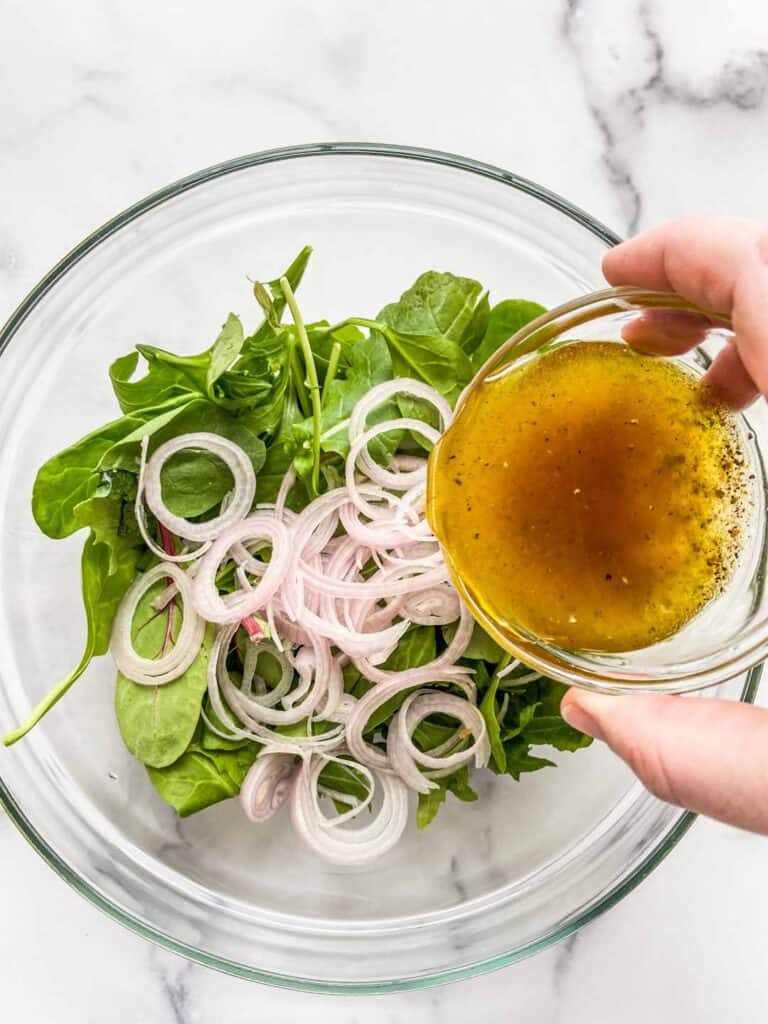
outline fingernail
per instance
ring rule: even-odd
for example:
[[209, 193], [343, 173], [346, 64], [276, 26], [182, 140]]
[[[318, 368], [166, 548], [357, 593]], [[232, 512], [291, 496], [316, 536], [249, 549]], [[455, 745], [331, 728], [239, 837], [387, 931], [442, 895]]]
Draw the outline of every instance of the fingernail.
[[599, 740], [604, 740], [605, 736], [602, 727], [596, 717], [585, 708], [581, 702], [584, 695], [573, 693], [565, 696], [561, 706], [561, 713], [566, 722], [576, 730]]
[[768, 234], [763, 234], [758, 241], [758, 251], [761, 261], [768, 266]]

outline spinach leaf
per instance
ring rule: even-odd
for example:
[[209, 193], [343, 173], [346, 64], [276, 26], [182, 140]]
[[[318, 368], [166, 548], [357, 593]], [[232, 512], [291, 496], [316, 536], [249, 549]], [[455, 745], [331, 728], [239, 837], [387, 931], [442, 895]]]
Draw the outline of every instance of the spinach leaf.
[[378, 317], [397, 331], [410, 335], [440, 336], [459, 345], [467, 334], [477, 335], [477, 322], [473, 326], [479, 299], [483, 290], [479, 282], [447, 273], [431, 271], [421, 274], [410, 288], [403, 293], [398, 301], [384, 307]]
[[[398, 301], [384, 306], [377, 319], [387, 326], [383, 330], [391, 350], [395, 376], [409, 376], [424, 380], [442, 394], [452, 405], [472, 375], [472, 366], [467, 354], [479, 345], [479, 333], [488, 317], [487, 302], [478, 302], [483, 288], [478, 282], [450, 274], [431, 271], [420, 276]], [[398, 403], [404, 415], [414, 414], [423, 415], [425, 404], [403, 396]], [[432, 423], [435, 417], [430, 413], [427, 420]]]
[[93, 496], [101, 481], [100, 462], [116, 443], [142, 423], [141, 417], [124, 417], [100, 428], [48, 460], [37, 473], [32, 492], [32, 510], [36, 523], [47, 536], [56, 539], [64, 538], [82, 527], [75, 509], [82, 502]]
[[[439, 335], [425, 335], [407, 334], [389, 328], [383, 330], [391, 351], [394, 375], [422, 379], [445, 397], [450, 404], [454, 404], [459, 395], [473, 375], [472, 366], [468, 358], [458, 343]], [[410, 399], [410, 408], [417, 408]]]
[[245, 338], [243, 327], [240, 318], [230, 313], [219, 335], [211, 349], [209, 363], [206, 375], [206, 390], [209, 396], [213, 398], [213, 386], [223, 373], [228, 370], [240, 354]]
[[255, 743], [230, 751], [219, 751], [205, 750], [193, 742], [185, 752], [172, 764], [161, 768], [147, 767], [149, 778], [160, 797], [183, 817], [188, 816], [225, 799], [237, 796], [247, 773], [257, 756], [260, 746]]
[[[145, 764], [159, 768], [171, 764], [182, 755], [193, 738], [200, 716], [201, 701], [206, 690], [209, 654], [215, 633], [214, 627], [208, 627], [198, 655], [189, 667], [179, 678], [160, 686], [139, 685], [118, 672], [115, 696], [115, 711], [122, 738], [129, 751]], [[181, 624], [181, 614], [172, 601], [162, 613], [156, 613], [152, 602], [163, 588], [161, 581], [146, 593], [139, 603], [132, 628], [134, 646], [140, 657], [155, 658], [161, 653], [165, 642], [168, 617], [172, 617], [171, 637], [175, 643]]]
[[[116, 610], [126, 590], [135, 578], [140, 550], [128, 542], [115, 540], [112, 545], [97, 541], [92, 531], [84, 545], [81, 563], [82, 591], [87, 623], [86, 644], [80, 661], [73, 671], [56, 685], [36, 707], [24, 724], [5, 736], [3, 743], [8, 747], [28, 733], [61, 698], [84, 672], [94, 657], [106, 653], [109, 645], [112, 624]], [[111, 548], [118, 549], [116, 554]]]
[[[344, 458], [349, 451], [348, 426], [351, 413], [358, 401], [374, 386], [392, 378], [392, 363], [387, 345], [380, 335], [373, 335], [358, 342], [349, 352], [349, 361], [344, 377], [336, 377], [324, 391], [323, 398], [320, 446], [322, 453], [337, 453]], [[312, 468], [312, 449], [313, 423], [309, 417], [293, 427], [296, 450], [295, 467], [305, 480]], [[402, 432], [394, 432], [375, 439], [369, 449], [374, 458], [385, 463], [394, 452], [402, 436]], [[372, 412], [368, 421], [369, 425], [398, 416], [393, 402], [388, 402]]]
[[369, 790], [365, 778], [350, 765], [348, 766], [335, 761], [330, 761], [322, 768], [317, 784], [328, 789], [354, 797], [362, 801], [367, 798]]
[[[267, 289], [271, 296], [273, 315], [278, 321], [282, 316], [286, 307], [286, 301], [280, 285], [281, 278], [285, 277], [295, 293], [302, 279], [313, 250], [311, 246], [304, 246], [297, 256], [281, 276], [267, 282], [256, 282]], [[249, 344], [259, 342], [273, 333], [274, 329], [268, 317], [250, 340]], [[254, 294], [256, 294], [256, 285], [254, 285]]]
[[[405, 633], [392, 653], [382, 666], [386, 670], [399, 672], [429, 663], [436, 657], [436, 632], [435, 627], [423, 625], [412, 627]], [[371, 715], [365, 732], [369, 734], [388, 721], [404, 701], [410, 691], [405, 691], [391, 698]], [[363, 691], [356, 691], [360, 697]], [[369, 683], [366, 689], [371, 688]]]
[[[225, 751], [241, 749], [249, 746], [253, 742], [246, 738], [227, 739], [210, 728], [205, 720], [201, 717], [198, 727], [199, 731], [197, 735], [199, 745], [205, 751]], [[221, 721], [211, 706], [206, 694], [203, 700], [203, 709], [208, 722], [225, 732], [229, 731], [226, 724]]]
[[[189, 449], [178, 453], [166, 462], [161, 473], [162, 494], [166, 505], [173, 514], [189, 518], [201, 515], [220, 503], [232, 487], [231, 473], [222, 461], [204, 452]], [[152, 448], [168, 439], [188, 433], [204, 431], [216, 434], [234, 442], [246, 452], [250, 458], [254, 471], [258, 475], [266, 459], [265, 443], [238, 419], [207, 401], [200, 400], [192, 403], [166, 428], [153, 437]]]
[[479, 369], [501, 345], [525, 325], [547, 311], [541, 304], [520, 299], [500, 301], [490, 312], [482, 340], [471, 354], [473, 369]]
[[119, 358], [112, 363], [109, 371], [112, 387], [123, 413], [127, 415], [142, 410], [165, 406], [169, 404], [183, 404], [200, 394], [186, 375], [162, 362], [149, 362], [147, 372], [144, 376], [134, 380], [134, 375], [138, 366], [139, 352], [133, 351]]
[[[505, 652], [479, 624], [475, 623], [472, 636], [463, 657], [470, 660], [483, 660], [496, 665], [504, 656]], [[443, 635], [447, 643], [450, 643], [454, 636], [458, 627], [458, 623], [452, 623], [442, 627]]]

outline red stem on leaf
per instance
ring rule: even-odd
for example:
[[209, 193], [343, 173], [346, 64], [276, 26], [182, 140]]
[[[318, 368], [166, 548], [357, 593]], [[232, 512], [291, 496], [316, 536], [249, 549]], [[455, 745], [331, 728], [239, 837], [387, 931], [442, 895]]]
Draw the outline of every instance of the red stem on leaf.
[[[165, 654], [173, 640], [174, 612], [176, 605], [175, 597], [169, 601], [167, 608], [167, 619], [166, 630], [161, 654]], [[170, 531], [162, 523], [158, 523], [162, 547], [169, 555], [176, 555], [176, 546], [174, 538]], [[169, 577], [165, 580], [168, 586], [173, 586], [173, 580]]]

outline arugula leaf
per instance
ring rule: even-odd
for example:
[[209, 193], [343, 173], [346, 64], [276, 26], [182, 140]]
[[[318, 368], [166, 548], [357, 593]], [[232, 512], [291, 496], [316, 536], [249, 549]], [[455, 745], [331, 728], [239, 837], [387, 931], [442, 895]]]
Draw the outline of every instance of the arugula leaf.
[[243, 782], [260, 749], [259, 744], [253, 743], [235, 750], [221, 751], [206, 750], [193, 742], [185, 752], [172, 764], [161, 768], [147, 766], [148, 775], [158, 795], [182, 817], [186, 817], [218, 802], [238, 795]]
[[525, 728], [523, 734], [525, 740], [532, 745], [548, 745], [562, 751], [574, 751], [590, 746], [592, 738], [579, 732], [565, 722], [564, 718], [558, 716], [549, 716], [533, 717], [531, 721]]
[[507, 771], [507, 764], [505, 751], [501, 737], [501, 728], [498, 717], [498, 709], [496, 703], [496, 699], [499, 683], [498, 671], [504, 664], [503, 660], [491, 679], [490, 683], [480, 704], [480, 710], [485, 721], [491, 749], [492, 760], [498, 772], [503, 773]]
[[440, 785], [426, 793], [419, 793], [416, 819], [417, 829], [422, 830], [428, 826], [434, 819], [446, 798], [446, 789], [444, 785]]
[[537, 303], [519, 299], [501, 301], [491, 309], [483, 338], [471, 355], [473, 369], [479, 369], [496, 350], [526, 324], [546, 312], [546, 308]]
[[[159, 768], [173, 763], [184, 753], [193, 737], [198, 724], [202, 699], [206, 690], [208, 661], [215, 630], [209, 625], [199, 652], [190, 666], [179, 678], [160, 686], [139, 685], [118, 671], [115, 695], [115, 711], [122, 738], [129, 751], [145, 764]], [[143, 596], [137, 609], [132, 629], [134, 647], [139, 655], [154, 659], [163, 649], [169, 615], [173, 617], [172, 640], [176, 640], [181, 624], [181, 617], [173, 601], [160, 615], [155, 611], [152, 601], [164, 587], [162, 581]]]
[[504, 744], [506, 766], [506, 773], [518, 781], [521, 774], [528, 772], [537, 771], [547, 767], [555, 767], [555, 763], [545, 758], [533, 756], [529, 752], [529, 745], [523, 737], [517, 737]]
[[[73, 671], [54, 687], [35, 708], [25, 723], [4, 737], [4, 744], [8, 747], [28, 733], [61, 698], [84, 672], [94, 657], [106, 653], [109, 645], [112, 623], [118, 606], [126, 590], [135, 578], [140, 550], [124, 540], [115, 539], [112, 545], [97, 541], [92, 531], [84, 545], [81, 562], [82, 590], [87, 626], [86, 644], [80, 661]], [[110, 572], [110, 567], [113, 563], [116, 571]], [[119, 549], [116, 556], [112, 547]]]
[[418, 829], [423, 830], [432, 822], [445, 801], [447, 792], [451, 792], [456, 798], [464, 802], [475, 802], [479, 797], [469, 784], [469, 769], [465, 765], [452, 775], [444, 779], [438, 780], [438, 787], [425, 794], [419, 794], [416, 823]]
[[208, 369], [206, 375], [206, 390], [209, 396], [213, 398], [213, 386], [223, 373], [228, 370], [240, 354], [245, 338], [243, 327], [240, 318], [230, 313], [211, 349]]

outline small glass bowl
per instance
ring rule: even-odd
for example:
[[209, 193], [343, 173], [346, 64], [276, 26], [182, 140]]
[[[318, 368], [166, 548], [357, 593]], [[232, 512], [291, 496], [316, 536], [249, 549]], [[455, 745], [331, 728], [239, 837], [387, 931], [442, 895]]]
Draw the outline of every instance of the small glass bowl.
[[[567, 684], [608, 693], [619, 693], [641, 689], [672, 693], [686, 692], [719, 684], [762, 662], [768, 655], [768, 596], [764, 587], [768, 557], [766, 541], [766, 480], [763, 459], [768, 443], [768, 411], [762, 399], [738, 416], [743, 430], [744, 445], [751, 462], [753, 519], [738, 563], [725, 589], [675, 635], [640, 650], [617, 653], [567, 650], [512, 623], [501, 625], [492, 619], [458, 573], [447, 550], [454, 581], [478, 621], [505, 648], [536, 669]], [[621, 341], [627, 324], [651, 312], [663, 314], [664, 331], [688, 336], [695, 329], [697, 346], [684, 354], [670, 357], [696, 375], [703, 376], [720, 350], [727, 345], [732, 334], [729, 322], [720, 315], [707, 314], [674, 295], [626, 287], [599, 291], [564, 304], [537, 318], [510, 338], [479, 371], [458, 402], [453, 429], [459, 428], [467, 396], [490, 376], [526, 358], [544, 346], [579, 340]]]

